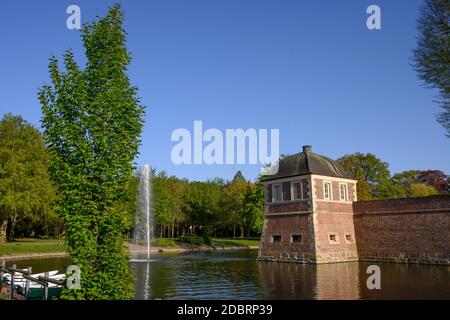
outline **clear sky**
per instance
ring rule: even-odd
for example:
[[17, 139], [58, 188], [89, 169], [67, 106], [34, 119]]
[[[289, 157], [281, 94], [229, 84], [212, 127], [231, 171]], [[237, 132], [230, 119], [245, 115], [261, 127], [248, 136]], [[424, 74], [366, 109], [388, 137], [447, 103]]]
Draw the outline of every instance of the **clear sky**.
[[[433, 115], [440, 110], [433, 102], [435, 92], [423, 87], [409, 64], [417, 36], [416, 25], [420, 0], [338, 0], [320, 1], [230, 0], [176, 0], [142, 1], [122, 1], [125, 14], [125, 27], [128, 32], [128, 46], [133, 58], [129, 71], [131, 82], [139, 87], [139, 94], [148, 110], [138, 165], [149, 164], [174, 175], [199, 180], [216, 177], [231, 178], [238, 169], [248, 178], [256, 178], [259, 169], [258, 165], [174, 165], [171, 160], [171, 150], [175, 144], [169, 138], [175, 128], [193, 129], [193, 120], [202, 120], [204, 128], [217, 128], [224, 131], [228, 128], [280, 128], [280, 152], [292, 154], [300, 151], [302, 145], [311, 144], [314, 152], [334, 158], [353, 152], [371, 152], [390, 164], [391, 173], [412, 169], [438, 169], [450, 173], [450, 141]], [[41, 114], [37, 96], [38, 87], [49, 82], [47, 66], [49, 55], [60, 57], [66, 49], [72, 48], [79, 62], [85, 62], [79, 31], [66, 29], [66, 7], [71, 4], [80, 5], [83, 23], [105, 14], [116, 1], [40, 1], [2, 0], [0, 7], [0, 98], [0, 115], [7, 112], [21, 115], [38, 127]], [[366, 9], [372, 3], [381, 7], [382, 30], [368, 30], [366, 26]]]

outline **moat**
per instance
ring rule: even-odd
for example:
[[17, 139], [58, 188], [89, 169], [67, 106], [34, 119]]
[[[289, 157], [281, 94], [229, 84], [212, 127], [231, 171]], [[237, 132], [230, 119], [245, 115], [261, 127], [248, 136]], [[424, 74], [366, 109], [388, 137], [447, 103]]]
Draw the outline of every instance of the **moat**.
[[[381, 269], [381, 290], [367, 290], [366, 282], [369, 275], [365, 272], [371, 263], [360, 262], [313, 265], [286, 263], [256, 262], [257, 250], [229, 250], [227, 251], [215, 251], [153, 254], [151, 263], [130, 263], [136, 276], [135, 299], [450, 299], [450, 266], [377, 263]], [[20, 267], [32, 266], [34, 272], [53, 270], [65, 270], [70, 261], [66, 258], [38, 258], [25, 260], [9, 261], [8, 264], [15, 263]]]

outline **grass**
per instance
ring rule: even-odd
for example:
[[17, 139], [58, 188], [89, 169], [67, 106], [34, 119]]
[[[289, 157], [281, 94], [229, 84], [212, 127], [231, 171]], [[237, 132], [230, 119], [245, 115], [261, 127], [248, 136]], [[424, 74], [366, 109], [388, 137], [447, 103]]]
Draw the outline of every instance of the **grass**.
[[151, 244], [152, 246], [161, 247], [177, 247], [178, 243], [177, 245], [176, 239], [172, 238], [154, 238], [153, 240], [152, 238]]
[[66, 252], [66, 247], [62, 240], [50, 239], [20, 239], [15, 241], [4, 244], [0, 244], [0, 257], [3, 255], [19, 254], [38, 253], [43, 253]]
[[[217, 247], [224, 247], [222, 248], [231, 247], [240, 247], [259, 246], [259, 238], [212, 238], [212, 246]], [[174, 248], [187, 243], [181, 242], [175, 238], [156, 238], [152, 240], [152, 246], [161, 247], [163, 248], [174, 247]]]
[[[0, 244], [0, 258], [4, 255], [24, 254], [45, 253], [66, 252], [66, 246], [62, 240], [48, 239], [18, 239], [18, 240], [4, 244]], [[212, 246], [217, 247], [238, 247], [259, 246], [259, 238], [212, 238]], [[161, 247], [163, 248], [178, 247], [184, 243], [179, 242], [174, 238], [156, 238], [152, 240], [152, 246]]]
[[212, 245], [216, 247], [242, 247], [255, 246], [259, 246], [259, 239], [255, 238], [213, 238], [212, 241]]

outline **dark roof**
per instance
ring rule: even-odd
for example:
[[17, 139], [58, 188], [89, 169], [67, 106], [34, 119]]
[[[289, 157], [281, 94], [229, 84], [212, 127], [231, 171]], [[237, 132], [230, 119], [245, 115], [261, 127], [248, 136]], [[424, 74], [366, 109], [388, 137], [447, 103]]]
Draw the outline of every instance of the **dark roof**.
[[340, 164], [336, 161], [324, 156], [316, 154], [311, 152], [311, 146], [303, 146], [303, 152], [288, 156], [279, 160], [279, 164], [278, 173], [271, 175], [267, 175], [263, 177], [264, 181], [300, 175], [313, 174], [342, 178], [353, 179], [343, 169]]

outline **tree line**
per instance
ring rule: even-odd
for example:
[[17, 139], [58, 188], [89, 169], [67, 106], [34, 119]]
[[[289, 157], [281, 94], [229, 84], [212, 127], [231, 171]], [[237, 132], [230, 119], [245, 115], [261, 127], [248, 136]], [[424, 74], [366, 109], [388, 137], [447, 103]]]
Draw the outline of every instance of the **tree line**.
[[[192, 181], [168, 175], [165, 171], [152, 170], [151, 181], [152, 188], [153, 208], [155, 220], [154, 236], [169, 238], [183, 237], [187, 235], [237, 237], [257, 236], [261, 233], [264, 219], [264, 190], [260, 181], [248, 181], [239, 170], [230, 182], [217, 178], [206, 181]], [[59, 195], [55, 190], [50, 178], [48, 170], [50, 157], [41, 132], [20, 116], [5, 114], [0, 121], [0, 241], [13, 241], [15, 237], [47, 237], [58, 238], [63, 236], [65, 232], [63, 221], [56, 212]], [[371, 200], [425, 196], [449, 193], [450, 177], [440, 170], [412, 170], [391, 174], [387, 163], [370, 153], [354, 153], [336, 159], [352, 177], [358, 180], [357, 186], [358, 200]], [[118, 211], [124, 213], [125, 221], [124, 230], [131, 236], [134, 224], [137, 191], [139, 183], [139, 169], [122, 185], [120, 200], [114, 202], [113, 207]]]
[[153, 206], [156, 221], [160, 228], [156, 230], [158, 237], [181, 237], [187, 234], [194, 234], [206, 238], [210, 236], [228, 236], [239, 237], [260, 235], [264, 219], [264, 189], [260, 182], [247, 181], [239, 170], [232, 180], [226, 182], [219, 178], [212, 179], [205, 182], [195, 181], [190, 182], [186, 179], [180, 179], [174, 176], [169, 176], [163, 171], [158, 173], [154, 172], [152, 180], [153, 194], [154, 199]]

